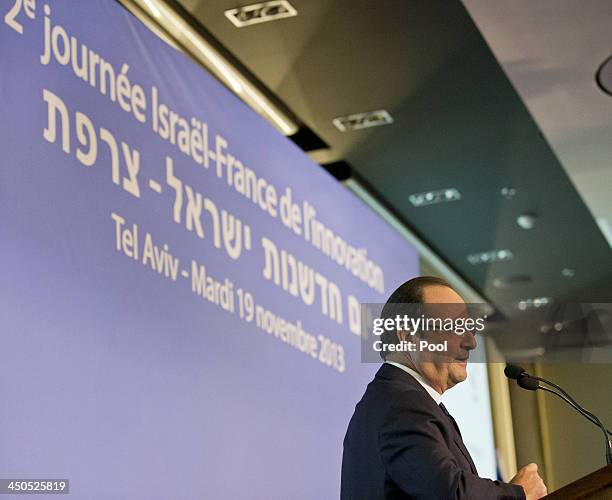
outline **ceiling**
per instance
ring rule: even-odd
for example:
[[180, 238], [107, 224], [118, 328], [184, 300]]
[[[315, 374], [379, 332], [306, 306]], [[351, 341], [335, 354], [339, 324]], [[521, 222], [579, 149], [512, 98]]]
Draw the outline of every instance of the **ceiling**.
[[[465, 0], [465, 5], [458, 0], [291, 0], [298, 16], [237, 29], [223, 14], [225, 10], [252, 3], [233, 0], [179, 0], [185, 9], [301, 120], [330, 147], [309, 153], [317, 163], [348, 162], [355, 176], [365, 183], [388, 207], [485, 298], [501, 306], [508, 315], [521, 298], [545, 296], [558, 300], [582, 302], [612, 302], [612, 252], [592, 214], [612, 222], [612, 139], [612, 99], [594, 87], [594, 71], [610, 52], [611, 2], [560, 0]], [[383, 108], [395, 118], [392, 125], [342, 133], [332, 125], [335, 117]], [[408, 201], [411, 193], [448, 188], [459, 189], [462, 200], [417, 208]], [[510, 249], [514, 259], [480, 266], [468, 263], [467, 254], [497, 249]], [[515, 221], [520, 214], [535, 214], [537, 223], [532, 230], [521, 229]], [[503, 187], [512, 187], [516, 194], [510, 200], [500, 194]]]
[[[612, 224], [612, 97], [604, 93], [596, 84], [594, 76], [597, 69], [612, 53], [612, 2], [608, 0], [514, 0], [510, 2], [502, 0], [462, 0], [484, 36], [492, 51], [521, 97], [592, 213], [603, 224]], [[609, 234], [612, 239], [612, 226]]]

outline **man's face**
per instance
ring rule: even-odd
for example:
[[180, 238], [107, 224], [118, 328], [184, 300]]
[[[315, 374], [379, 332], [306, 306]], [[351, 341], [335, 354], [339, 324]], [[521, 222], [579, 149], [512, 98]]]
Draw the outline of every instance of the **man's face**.
[[[411, 358], [423, 376], [440, 392], [444, 391], [463, 381], [467, 378], [467, 363], [470, 351], [476, 347], [476, 340], [472, 333], [465, 333], [461, 335], [445, 331], [424, 333], [422, 338], [432, 343], [441, 343], [447, 340], [448, 350], [444, 353], [424, 351], [412, 353]], [[442, 286], [428, 286], [423, 291], [423, 303], [428, 304], [441, 304], [434, 307], [436, 317], [454, 319], [467, 317], [467, 309], [463, 300], [455, 291], [448, 287]]]

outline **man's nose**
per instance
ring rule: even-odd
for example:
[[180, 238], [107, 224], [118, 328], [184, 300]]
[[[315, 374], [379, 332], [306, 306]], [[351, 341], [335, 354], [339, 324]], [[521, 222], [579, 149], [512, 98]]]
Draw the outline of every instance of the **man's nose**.
[[462, 338], [461, 347], [464, 349], [468, 351], [473, 350], [477, 347], [477, 341], [475, 335], [472, 333], [467, 333], [463, 335], [462, 334]]

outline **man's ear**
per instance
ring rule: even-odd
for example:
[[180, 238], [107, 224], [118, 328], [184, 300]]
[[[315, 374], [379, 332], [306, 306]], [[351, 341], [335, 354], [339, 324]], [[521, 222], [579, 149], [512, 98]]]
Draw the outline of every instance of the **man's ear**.
[[396, 332], [396, 334], [398, 341], [408, 341], [410, 336], [410, 334], [409, 332], [405, 330], [397, 329]]
[[413, 336], [410, 331], [411, 330], [407, 330], [400, 329], [396, 330], [396, 335], [399, 341], [414, 341], [415, 338], [419, 338], [421, 336], [421, 332], [417, 331]]

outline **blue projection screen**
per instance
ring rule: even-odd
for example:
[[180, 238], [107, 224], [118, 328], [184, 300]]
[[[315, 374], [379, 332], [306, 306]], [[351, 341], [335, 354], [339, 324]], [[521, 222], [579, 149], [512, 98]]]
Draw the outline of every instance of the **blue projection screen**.
[[3, 478], [69, 478], [72, 498], [135, 499], [323, 499], [338, 498], [342, 441], [349, 416], [377, 366], [359, 364], [358, 303], [384, 301], [394, 288], [417, 273], [417, 251], [291, 143], [198, 66], [154, 36], [118, 4], [109, 0], [15, 1], [4, 1], [0, 27], [0, 136], [2, 155], [0, 175], [1, 338], [0, 389], [0, 472]]

